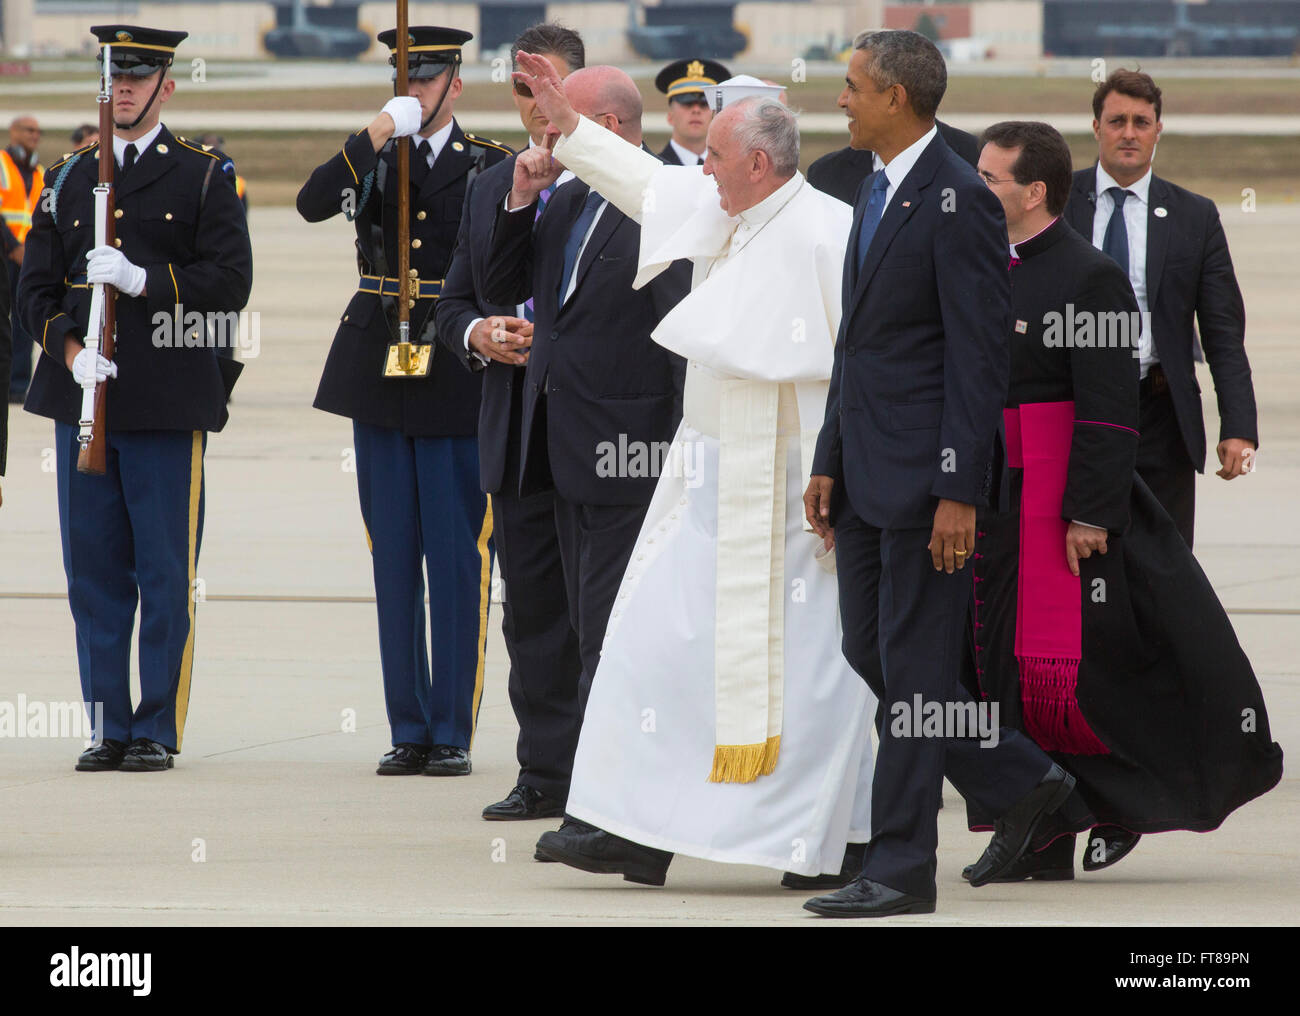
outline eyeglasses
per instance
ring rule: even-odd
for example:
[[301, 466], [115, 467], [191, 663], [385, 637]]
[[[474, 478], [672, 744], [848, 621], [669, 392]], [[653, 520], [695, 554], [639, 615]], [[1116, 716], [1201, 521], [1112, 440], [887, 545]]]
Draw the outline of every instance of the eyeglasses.
[[529, 86], [520, 81], [516, 80], [513, 83], [513, 89], [515, 94], [521, 97], [528, 98], [532, 98], [533, 94]]

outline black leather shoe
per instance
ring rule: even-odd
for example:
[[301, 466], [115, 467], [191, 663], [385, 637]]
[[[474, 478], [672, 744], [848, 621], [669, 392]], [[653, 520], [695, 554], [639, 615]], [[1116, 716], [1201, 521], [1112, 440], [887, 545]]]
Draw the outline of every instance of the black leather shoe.
[[626, 881], [655, 886], [664, 886], [672, 853], [643, 846], [582, 823], [569, 820], [558, 831], [543, 833], [537, 844], [537, 853], [583, 871], [601, 874], [622, 874]]
[[103, 741], [83, 751], [76, 762], [75, 771], [90, 772], [115, 771], [120, 768], [124, 753], [127, 747], [126, 743], [111, 739], [104, 739]]
[[976, 887], [988, 884], [1006, 873], [1027, 849], [1034, 834], [1045, 817], [1055, 812], [1074, 790], [1076, 780], [1058, 764], [1054, 764], [1041, 782], [995, 822], [994, 834], [982, 855], [971, 868], [970, 885]]
[[[598, 831], [595, 827], [565, 815], [558, 832], [562, 834], [569, 834], [577, 832], [589, 833]], [[534, 861], [546, 863], [555, 863], [553, 858], [545, 855], [535, 846]]]
[[173, 757], [170, 751], [159, 742], [143, 738], [136, 738], [125, 750], [119, 767], [121, 771], [136, 772], [147, 772], [162, 771], [173, 768]]
[[1120, 861], [1130, 853], [1142, 836], [1138, 834], [1114, 825], [1099, 825], [1092, 828], [1088, 835], [1082, 865], [1084, 871], [1091, 872], [1106, 868]]
[[865, 851], [865, 844], [855, 844], [849, 843], [846, 848], [840, 873], [804, 876], [791, 872], [782, 873], [781, 886], [790, 889], [813, 891], [821, 889], [838, 889], [848, 885], [861, 873]]
[[812, 898], [803, 905], [805, 909], [824, 917], [858, 918], [881, 917], [909, 914], [930, 914], [935, 912], [935, 900], [918, 897], [895, 890], [860, 875], [846, 886], [831, 894]]
[[[1072, 835], [1058, 837], [1042, 851], [1027, 851], [1005, 872], [991, 881], [997, 883], [1013, 883], [1027, 880], [1056, 881], [1073, 880], [1075, 876], [1073, 862], [1075, 839]], [[963, 879], [969, 881], [974, 865], [967, 865], [962, 872]]]
[[488, 806], [482, 811], [482, 818], [491, 821], [510, 821], [540, 819], [559, 817], [563, 814], [564, 806], [560, 803], [547, 797], [533, 787], [521, 784], [516, 786], [504, 800]]
[[412, 775], [421, 773], [429, 755], [429, 749], [419, 745], [404, 743], [397, 745], [380, 759], [376, 772], [380, 775]]
[[471, 763], [469, 753], [467, 749], [446, 745], [435, 745], [429, 753], [422, 771], [425, 776], [462, 776], [471, 774]]

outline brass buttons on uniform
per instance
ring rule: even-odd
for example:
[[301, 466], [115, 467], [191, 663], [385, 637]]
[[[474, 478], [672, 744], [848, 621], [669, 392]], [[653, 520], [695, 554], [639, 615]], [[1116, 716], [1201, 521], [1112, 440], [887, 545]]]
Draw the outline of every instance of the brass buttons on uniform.
[[417, 220], [423, 221], [427, 218], [427, 214], [425, 210], [420, 210], [417, 214]]
[[114, 245], [120, 248], [122, 243], [121, 238], [119, 237], [114, 239]]
[[119, 219], [123, 217], [123, 209], [117, 208], [114, 212], [115, 219]]
[[413, 249], [417, 249], [421, 248], [422, 244], [421, 239], [417, 238], [411, 241], [411, 245]]
[[168, 146], [164, 143], [159, 143], [156, 147], [156, 151], [160, 154], [167, 154], [169, 150]]
[[173, 217], [172, 213], [168, 212], [164, 214], [164, 219], [168, 221], [172, 221]]

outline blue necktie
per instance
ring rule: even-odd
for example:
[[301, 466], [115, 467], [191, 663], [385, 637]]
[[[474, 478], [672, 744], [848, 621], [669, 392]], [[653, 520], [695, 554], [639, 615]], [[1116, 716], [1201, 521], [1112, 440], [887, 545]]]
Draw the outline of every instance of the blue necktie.
[[1114, 208], [1105, 230], [1102, 247], [1103, 252], [1112, 258], [1128, 274], [1130, 269], [1128, 234], [1123, 210], [1126, 199], [1134, 195], [1128, 191], [1115, 186], [1105, 191], [1114, 199]]
[[884, 171], [875, 172], [869, 198], [860, 225], [857, 250], [857, 265], [859, 274], [864, 264], [868, 250], [882, 217], [886, 202], [886, 196], [889, 186], [889, 180]]
[[[541, 192], [538, 197], [537, 208], [535, 215], [534, 224], [539, 220], [546, 205], [554, 191], [556, 185], [552, 184]], [[530, 322], [534, 321], [534, 302], [532, 297], [530, 296], [524, 305], [524, 317]]]
[[557, 306], [562, 306], [578, 259], [578, 253], [599, 207], [604, 200], [598, 192], [592, 190], [588, 195], [580, 214], [572, 227], [564, 248], [563, 267]]

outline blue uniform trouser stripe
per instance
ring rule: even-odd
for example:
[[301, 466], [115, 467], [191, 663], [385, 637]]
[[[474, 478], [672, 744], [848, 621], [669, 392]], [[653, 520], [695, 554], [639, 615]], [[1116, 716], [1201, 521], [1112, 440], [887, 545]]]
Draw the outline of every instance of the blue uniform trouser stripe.
[[[477, 689], [482, 673], [482, 642], [492, 545], [483, 532], [489, 501], [479, 487], [477, 439], [473, 437], [409, 437], [394, 429], [353, 422], [360, 505], [371, 545], [385, 699], [394, 743], [445, 744], [469, 749], [476, 719]], [[426, 572], [428, 577], [430, 638], [426, 638], [424, 604]]]
[[[98, 478], [77, 472], [77, 426], [56, 423], [59, 513], [70, 606], [76, 629], [78, 661], [83, 697], [88, 704], [103, 702], [103, 737], [125, 741], [146, 737], [176, 750], [182, 737], [176, 721], [177, 692], [184, 680], [187, 694], [189, 675], [182, 673], [191, 625], [189, 563], [191, 525], [195, 526], [194, 549], [196, 560], [202, 532], [204, 502], [201, 479], [196, 518], [191, 518], [191, 484], [195, 443], [193, 431], [113, 432], [109, 438], [106, 475]], [[139, 662], [141, 701], [133, 711], [130, 696], [130, 652], [137, 602], [140, 608]]]

